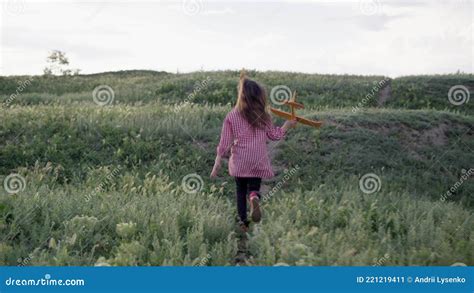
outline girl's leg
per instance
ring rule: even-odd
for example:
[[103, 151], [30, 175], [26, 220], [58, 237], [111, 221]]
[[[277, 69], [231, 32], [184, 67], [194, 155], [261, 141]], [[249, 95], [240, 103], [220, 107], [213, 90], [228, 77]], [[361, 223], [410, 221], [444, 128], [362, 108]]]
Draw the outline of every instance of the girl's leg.
[[236, 185], [236, 191], [237, 207], [238, 213], [240, 220], [244, 222], [244, 224], [247, 220], [247, 200], [246, 200], [248, 185], [247, 178], [235, 177]]
[[260, 192], [261, 178], [249, 178], [248, 181], [248, 186], [249, 196], [251, 211], [251, 217], [254, 222], [259, 222], [261, 219], [261, 213], [259, 201], [260, 201]]
[[252, 178], [248, 178], [248, 191], [249, 195], [253, 192], [257, 194], [259, 198], [261, 197], [260, 194], [261, 180], [262, 180], [261, 178], [253, 177]]

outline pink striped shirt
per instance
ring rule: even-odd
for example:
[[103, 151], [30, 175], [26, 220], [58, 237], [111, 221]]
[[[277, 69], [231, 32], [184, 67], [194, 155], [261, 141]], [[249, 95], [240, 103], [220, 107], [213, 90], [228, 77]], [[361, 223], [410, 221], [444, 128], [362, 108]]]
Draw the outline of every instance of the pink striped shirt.
[[283, 138], [285, 134], [285, 130], [270, 123], [266, 129], [253, 128], [245, 119], [235, 107], [234, 109], [227, 114], [223, 124], [220, 141], [217, 150], [217, 154], [222, 157], [226, 156], [230, 149], [229, 170], [229, 175], [236, 177], [249, 177], [270, 178], [274, 176], [267, 148], [267, 143], [268, 139], [275, 141]]

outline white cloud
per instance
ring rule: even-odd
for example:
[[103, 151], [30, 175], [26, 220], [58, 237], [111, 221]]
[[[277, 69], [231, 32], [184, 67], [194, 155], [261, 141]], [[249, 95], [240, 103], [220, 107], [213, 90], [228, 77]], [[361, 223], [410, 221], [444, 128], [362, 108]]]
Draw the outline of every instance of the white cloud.
[[232, 14], [236, 13], [231, 8], [227, 7], [227, 8], [216, 10], [204, 10], [203, 13], [205, 15], [219, 15]]

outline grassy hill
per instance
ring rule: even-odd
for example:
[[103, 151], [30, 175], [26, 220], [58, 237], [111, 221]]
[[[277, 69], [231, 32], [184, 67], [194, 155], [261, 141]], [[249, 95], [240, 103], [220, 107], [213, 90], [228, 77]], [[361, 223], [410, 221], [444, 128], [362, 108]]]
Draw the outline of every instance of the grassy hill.
[[[235, 227], [234, 182], [226, 173], [214, 182], [209, 178], [222, 121], [235, 97], [238, 72], [207, 72], [178, 75], [160, 72], [134, 71], [70, 77], [0, 77], [0, 92], [4, 102], [16, 91], [19, 81], [31, 80], [30, 84], [6, 107], [0, 108], [0, 172], [2, 181], [11, 173], [18, 173], [25, 179], [24, 190], [12, 195], [0, 188], [0, 263], [10, 265], [232, 265], [236, 262], [259, 265], [289, 264], [294, 265], [448, 265], [458, 262], [474, 265], [473, 199], [474, 185], [471, 174], [474, 158], [472, 101], [452, 109], [446, 96], [449, 85], [464, 84], [471, 89], [472, 75], [409, 77], [390, 80], [390, 98], [378, 103], [385, 86], [377, 89], [375, 97], [355, 110], [356, 105], [385, 77], [335, 76], [272, 72], [253, 72], [249, 74], [270, 88], [282, 84], [298, 90], [301, 100], [309, 107], [302, 114], [325, 121], [325, 125], [319, 130], [300, 126], [290, 132], [286, 141], [270, 144], [276, 177], [264, 183], [264, 223], [254, 226], [248, 236], [237, 233]], [[108, 85], [115, 91], [114, 105], [100, 107], [92, 100], [92, 90], [99, 85]], [[197, 193], [187, 193], [182, 181], [189, 174], [199, 175], [202, 182], [193, 182], [201, 187]], [[360, 178], [372, 173], [380, 180], [375, 189], [365, 194]], [[195, 85], [208, 77], [210, 81], [189, 103], [183, 103], [195, 89]]]
[[[386, 104], [387, 107], [414, 109], [426, 108], [455, 110], [472, 115], [474, 114], [474, 103], [470, 102], [466, 102], [461, 105], [454, 105], [448, 101], [449, 89], [457, 85], [462, 85], [468, 89], [470, 97], [474, 90], [474, 79], [473, 75], [461, 74], [456, 75], [415, 76], [409, 76], [395, 79], [392, 85], [392, 97]], [[458, 99], [463, 99], [460, 95]], [[455, 98], [453, 98], [456, 103], [457, 101]]]
[[[197, 103], [225, 104], [234, 102], [239, 73], [235, 71], [220, 71], [177, 74], [149, 71], [125, 71], [96, 74], [61, 77], [53, 76], [26, 76], [0, 77], [0, 100], [4, 101], [17, 90], [21, 82], [30, 81], [14, 102], [19, 105], [38, 104], [62, 104], [81, 101], [92, 102], [92, 92], [96, 86], [108, 85], [115, 91], [115, 103], [125, 104], [146, 103], [160, 101], [167, 103], [178, 103], [191, 94], [198, 84], [205, 80], [209, 81], [204, 91], [200, 91], [193, 97], [192, 102]], [[250, 75], [265, 85], [269, 93], [274, 86], [285, 85], [298, 92], [298, 97], [306, 106], [317, 109], [349, 107], [355, 107], [365, 99], [363, 107], [373, 107], [380, 106], [392, 108], [452, 110], [470, 114], [474, 114], [473, 102], [455, 106], [448, 101], [448, 93], [450, 88], [457, 85], [464, 85], [471, 94], [474, 88], [474, 78], [472, 74], [463, 74], [403, 77], [394, 79], [382, 76], [328, 75], [285, 72], [263, 72], [249, 71]], [[381, 105], [379, 91], [388, 86], [387, 96], [382, 100], [386, 101]]]

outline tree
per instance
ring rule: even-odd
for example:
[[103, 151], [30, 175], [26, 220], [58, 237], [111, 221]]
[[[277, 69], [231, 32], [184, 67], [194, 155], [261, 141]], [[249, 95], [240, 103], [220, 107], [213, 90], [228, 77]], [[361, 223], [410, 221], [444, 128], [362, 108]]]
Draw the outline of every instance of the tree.
[[65, 75], [63, 76], [70, 75], [75, 75], [79, 74], [80, 70], [78, 69], [72, 69], [68, 68], [69, 66], [69, 60], [66, 55], [66, 53], [59, 50], [52, 50], [46, 60], [49, 65], [43, 69], [44, 75]]

